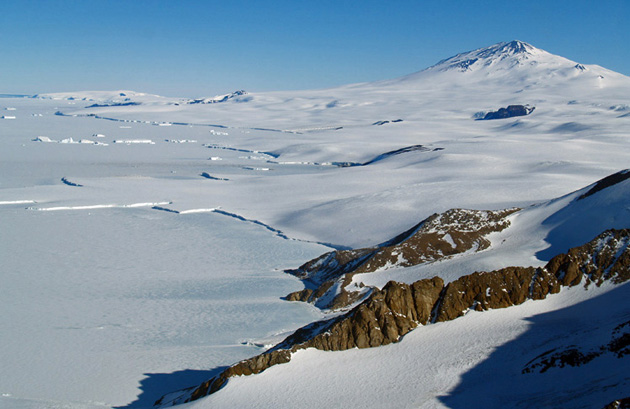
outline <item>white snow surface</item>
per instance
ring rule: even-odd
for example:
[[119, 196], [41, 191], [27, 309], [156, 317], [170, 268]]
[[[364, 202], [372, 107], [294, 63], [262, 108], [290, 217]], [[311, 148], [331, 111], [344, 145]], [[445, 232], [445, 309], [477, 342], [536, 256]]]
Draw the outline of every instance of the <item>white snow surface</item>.
[[[249, 93], [246, 98], [211, 104], [186, 104], [187, 99], [162, 97], [127, 91], [70, 92], [0, 100], [0, 107], [15, 108], [17, 118], [0, 126], [0, 238], [2, 331], [0, 335], [0, 408], [94, 408], [150, 406], [162, 394], [207, 380], [211, 370], [260, 353], [270, 341], [322, 316], [313, 306], [281, 301], [280, 297], [302, 288], [301, 282], [281, 270], [294, 268], [336, 246], [358, 248], [384, 242], [431, 215], [454, 207], [491, 210], [517, 206], [525, 209], [511, 216], [512, 227], [491, 236], [492, 248], [435, 264], [354, 277], [355, 281], [380, 286], [390, 279], [410, 282], [436, 273], [449, 280], [477, 269], [494, 269], [509, 265], [541, 265], [555, 253], [593, 238], [601, 227], [630, 228], [629, 181], [579, 202], [575, 191], [628, 166], [630, 119], [623, 107], [630, 106], [630, 78], [596, 66], [584, 66], [521, 43], [505, 43], [449, 58], [426, 70], [402, 78], [322, 90]], [[437, 399], [491, 355], [491, 349], [513, 342], [532, 326], [528, 319], [599, 295], [599, 291], [573, 291], [545, 301], [484, 313], [414, 331], [399, 344], [372, 350], [331, 353], [300, 351], [290, 364], [277, 366], [257, 376], [231, 380], [224, 390], [192, 406], [232, 407], [385, 406], [381, 400], [396, 392], [396, 407], [452, 405]], [[536, 106], [530, 116], [477, 122], [476, 115], [513, 104]], [[428, 148], [388, 154], [417, 144]], [[40, 143], [55, 141], [90, 141], [86, 143]], [[420, 344], [428, 353], [417, 355]]]

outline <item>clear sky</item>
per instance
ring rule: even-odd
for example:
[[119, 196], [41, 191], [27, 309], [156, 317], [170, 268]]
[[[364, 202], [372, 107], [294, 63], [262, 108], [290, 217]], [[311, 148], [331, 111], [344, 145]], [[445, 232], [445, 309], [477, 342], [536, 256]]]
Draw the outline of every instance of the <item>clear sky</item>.
[[127, 89], [170, 96], [211, 96], [240, 89], [251, 91], [324, 88], [350, 83], [388, 79], [418, 71], [457, 53], [516, 39], [581, 63], [599, 65], [630, 76], [630, 0], [429, 1], [263, 0], [150, 0], [8, 0], [0, 2], [0, 93], [37, 93], [66, 91]]

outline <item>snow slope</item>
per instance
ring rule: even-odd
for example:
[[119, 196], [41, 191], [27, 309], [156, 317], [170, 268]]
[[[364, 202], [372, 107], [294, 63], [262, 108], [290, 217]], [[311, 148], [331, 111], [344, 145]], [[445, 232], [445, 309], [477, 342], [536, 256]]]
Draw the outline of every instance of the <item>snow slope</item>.
[[616, 174], [625, 179], [586, 197], [599, 183], [591, 185], [562, 197], [530, 206], [509, 216], [510, 226], [501, 232], [489, 234], [488, 238], [492, 243], [491, 248], [478, 253], [457, 255], [450, 259], [406, 268], [391, 268], [367, 274], [359, 274], [352, 278], [354, 284], [381, 287], [391, 280], [410, 283], [420, 278], [438, 276], [449, 282], [473, 271], [487, 271], [512, 266], [542, 266], [554, 256], [589, 241], [603, 231], [612, 228], [630, 228], [630, 184], [629, 171], [625, 170]]
[[[452, 208], [488, 209], [527, 208], [512, 219], [513, 227], [493, 238], [491, 250], [439, 266], [445, 277], [461, 274], [464, 265], [481, 267], [537, 263], [603, 223], [619, 228], [627, 222], [627, 182], [620, 197], [606, 197], [589, 210], [591, 199], [571, 207], [575, 191], [628, 166], [630, 78], [596, 66], [583, 65], [515, 41], [460, 54], [423, 71], [401, 78], [321, 90], [251, 93], [217, 103], [187, 104], [188, 99], [160, 97], [127, 91], [77, 92], [0, 99], [0, 109], [11, 108], [12, 121], [0, 121], [0, 242], [3, 324], [0, 375], [0, 407], [42, 408], [143, 407], [161, 395], [208, 377], [210, 370], [256, 354], [296, 328], [322, 316], [319, 311], [305, 304], [283, 302], [278, 298], [301, 288], [299, 280], [283, 273], [333, 248], [362, 247], [384, 242], [432, 214]], [[460, 376], [490, 356], [489, 348], [499, 348], [527, 331], [529, 317], [570, 306], [600, 294], [596, 291], [571, 290], [552, 299], [510, 310], [493, 311], [426, 328], [431, 336], [409, 334], [402, 343], [374, 350], [323, 353], [309, 350], [300, 352], [290, 364], [275, 367], [258, 376], [232, 380], [224, 390], [199, 405], [223, 406], [231, 401], [252, 408], [248, 397], [259, 396], [259, 406], [308, 406], [308, 402], [378, 405], [386, 400], [385, 390], [398, 390], [396, 403], [403, 407], [419, 402], [440, 407], [437, 396], [452, 390]], [[531, 115], [494, 121], [476, 121], [480, 114], [514, 104], [536, 106]], [[441, 347], [440, 327], [453, 335], [441, 354], [430, 348], [424, 357], [413, 355], [418, 345]], [[434, 273], [429, 267], [395, 272], [401, 280]], [[302, 395], [274, 394], [288, 378]], [[577, 210], [589, 212], [591, 224], [576, 216]], [[378, 286], [378, 274], [361, 279]], [[470, 354], [458, 357], [451, 352], [470, 348]], [[487, 336], [476, 350], [470, 340]], [[434, 375], [409, 377], [409, 370]], [[488, 331], [489, 322], [497, 322], [497, 331]], [[296, 376], [314, 370], [315, 378]], [[53, 143], [70, 139], [87, 143]], [[147, 143], [117, 143], [113, 141], [151, 141]]]
[[498, 408], [510, 407], [531, 408], [599, 408], [627, 394], [630, 378], [624, 369], [625, 357], [621, 362], [613, 356], [604, 356], [583, 366], [551, 369], [544, 373], [521, 373], [528, 363], [539, 355], [554, 348], [563, 348], [570, 342], [587, 349], [610, 340], [610, 334], [617, 325], [628, 320], [627, 299], [630, 287], [626, 284], [616, 288], [604, 288], [586, 291], [581, 288], [566, 289], [544, 301], [528, 301], [523, 305], [506, 309], [470, 313], [456, 320], [429, 325], [412, 331], [399, 343], [371, 349], [356, 349], [339, 352], [327, 352], [310, 349], [298, 351], [289, 363], [275, 366], [258, 375], [231, 379], [221, 391], [202, 400], [179, 406], [185, 408], [247, 407], [256, 408], [285, 407], [316, 408], [327, 407], [372, 408], [467, 408], [471, 407]]
[[[299, 238], [356, 247], [382, 242], [427, 216], [453, 207], [497, 209], [544, 201], [581, 188], [609, 174], [627, 168], [628, 120], [617, 107], [628, 105], [630, 78], [596, 66], [583, 66], [517, 41], [462, 54], [421, 72], [397, 79], [324, 90], [248, 94], [252, 100], [238, 103], [231, 100], [218, 104], [175, 105], [168, 103], [118, 107], [80, 108], [75, 105], [61, 110], [67, 115], [92, 115], [134, 122], [127, 125], [142, 128], [141, 122], [180, 124], [171, 132], [179, 132], [186, 127], [227, 132], [224, 138], [215, 138], [214, 146], [253, 152], [263, 163], [250, 167], [254, 173], [270, 168], [272, 177], [259, 178], [257, 174], [239, 181], [239, 189], [230, 189], [227, 185], [213, 186], [209, 195], [222, 197], [222, 207], [251, 219], [261, 220]], [[529, 116], [496, 121], [475, 121], [476, 115], [513, 104], [529, 104], [537, 109]], [[335, 168], [332, 163], [366, 163], [385, 153], [419, 145], [426, 148], [386, 158], [363, 167]], [[197, 206], [186, 199], [174, 200], [173, 209], [186, 210]], [[477, 59], [465, 72], [453, 66], [456, 61]], [[285, 198], [281, 205], [267, 206], [274, 199], [269, 193]], [[213, 149], [207, 156], [221, 156], [225, 149]], [[255, 152], [271, 153], [272, 157], [261, 156]], [[378, 121], [391, 121], [377, 126]]]

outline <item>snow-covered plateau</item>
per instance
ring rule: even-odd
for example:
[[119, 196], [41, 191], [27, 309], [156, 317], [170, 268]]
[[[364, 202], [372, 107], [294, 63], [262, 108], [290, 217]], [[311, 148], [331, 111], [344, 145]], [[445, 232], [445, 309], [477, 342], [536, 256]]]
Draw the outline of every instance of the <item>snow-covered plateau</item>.
[[[602, 408], [616, 400], [630, 397], [630, 286], [625, 282], [630, 276], [630, 218], [630, 78], [598, 66], [576, 63], [516, 40], [460, 54], [406, 77], [321, 90], [256, 93], [239, 91], [208, 98], [171, 98], [129, 91], [87, 91], [0, 98], [0, 111], [12, 111], [0, 121], [0, 311], [0, 408], [23, 409], [153, 408], [181, 404], [183, 408], [319, 408], [323, 407], [470, 408]], [[414, 308], [409, 309], [399, 294], [413, 294]]]

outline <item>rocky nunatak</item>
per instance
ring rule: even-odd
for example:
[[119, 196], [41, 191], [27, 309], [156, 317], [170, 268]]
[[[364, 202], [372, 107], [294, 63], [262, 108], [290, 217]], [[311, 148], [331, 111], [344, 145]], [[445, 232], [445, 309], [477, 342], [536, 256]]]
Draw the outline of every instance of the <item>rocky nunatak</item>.
[[490, 233], [502, 231], [510, 225], [508, 216], [520, 209], [513, 208], [497, 211], [486, 211], [459, 209], [452, 209], [440, 214], [434, 214], [410, 229], [385, 243], [374, 247], [330, 252], [306, 263], [297, 269], [285, 271], [302, 279], [306, 289], [286, 295], [285, 300], [309, 302], [322, 309], [336, 310], [347, 307], [369, 295], [371, 288], [351, 286], [353, 274], [370, 273], [379, 270], [397, 267], [407, 267], [435, 261], [468, 251], [480, 251], [488, 248], [490, 243], [486, 237]]
[[156, 402], [156, 406], [169, 406], [194, 400], [218, 391], [233, 376], [257, 374], [274, 365], [289, 362], [292, 354], [298, 350], [312, 347], [331, 351], [381, 346], [396, 342], [417, 326], [454, 319], [464, 315], [470, 309], [480, 311], [507, 307], [520, 304], [529, 299], [544, 299], [547, 295], [559, 292], [562, 286], [589, 285], [599, 286], [606, 281], [621, 283], [630, 279], [630, 229], [606, 231], [587, 244], [572, 249], [551, 259], [544, 268], [522, 267], [511, 267], [489, 272], [477, 272], [462, 277], [445, 285], [440, 277], [425, 279], [408, 284], [391, 281], [381, 289], [374, 289], [366, 299], [346, 313], [327, 320], [313, 323], [298, 330], [278, 345], [262, 354], [240, 362], [226, 369], [217, 376], [196, 387], [166, 396]]
[[525, 116], [531, 114], [536, 108], [528, 105], [510, 105], [506, 108], [501, 108], [496, 111], [487, 112], [483, 118], [480, 118], [480, 120], [486, 120], [503, 119], [520, 116]]

